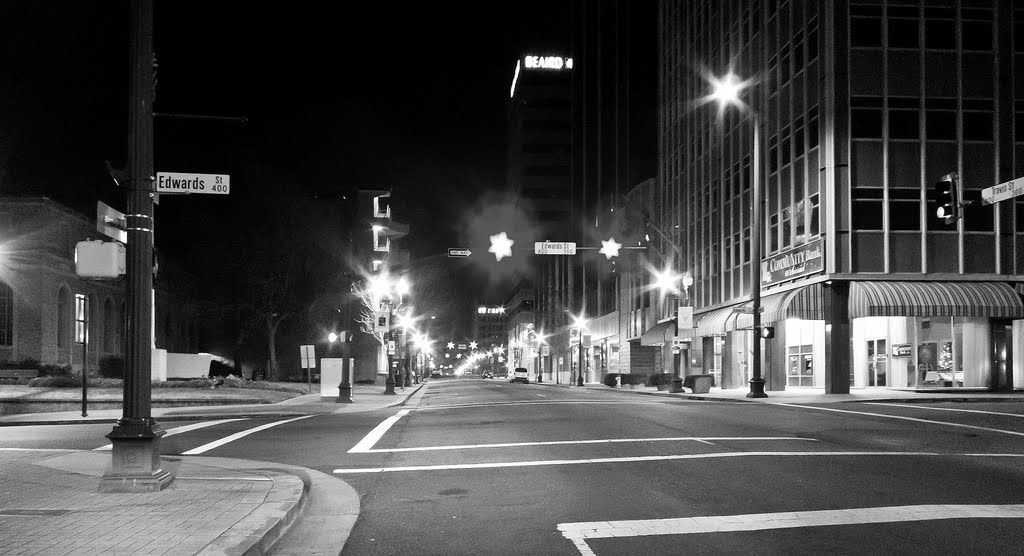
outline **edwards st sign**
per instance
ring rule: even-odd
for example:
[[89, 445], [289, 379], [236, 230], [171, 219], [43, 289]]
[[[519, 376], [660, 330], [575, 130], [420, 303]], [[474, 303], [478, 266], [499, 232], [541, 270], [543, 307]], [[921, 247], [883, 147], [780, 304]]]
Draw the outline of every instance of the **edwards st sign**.
[[762, 260], [761, 265], [761, 287], [768, 286], [800, 277], [821, 272], [824, 268], [823, 249], [823, 240], [819, 239], [806, 244]]

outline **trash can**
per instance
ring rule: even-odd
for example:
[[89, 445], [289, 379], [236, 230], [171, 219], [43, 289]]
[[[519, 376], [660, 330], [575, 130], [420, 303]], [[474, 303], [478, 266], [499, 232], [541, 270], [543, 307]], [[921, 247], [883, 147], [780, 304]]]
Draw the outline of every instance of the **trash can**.
[[702, 375], [693, 375], [685, 377], [683, 386], [690, 389], [694, 393], [708, 393], [713, 382], [713, 376], [708, 374]]

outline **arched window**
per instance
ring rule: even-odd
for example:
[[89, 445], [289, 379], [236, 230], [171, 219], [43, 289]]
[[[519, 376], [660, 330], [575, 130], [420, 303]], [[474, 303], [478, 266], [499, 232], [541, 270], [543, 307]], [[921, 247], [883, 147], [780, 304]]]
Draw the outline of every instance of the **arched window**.
[[105, 300], [103, 311], [103, 327], [104, 331], [103, 338], [103, 351], [109, 353], [114, 353], [119, 340], [118, 336], [120, 325], [120, 321], [114, 302], [110, 297]]
[[57, 334], [57, 344], [58, 348], [64, 348], [68, 346], [69, 340], [69, 333], [71, 325], [71, 315], [70, 296], [68, 291], [65, 287], [61, 287], [58, 293], [57, 300], [56, 330]]
[[0, 281], [0, 345], [9, 346], [13, 345], [13, 291], [10, 286]]

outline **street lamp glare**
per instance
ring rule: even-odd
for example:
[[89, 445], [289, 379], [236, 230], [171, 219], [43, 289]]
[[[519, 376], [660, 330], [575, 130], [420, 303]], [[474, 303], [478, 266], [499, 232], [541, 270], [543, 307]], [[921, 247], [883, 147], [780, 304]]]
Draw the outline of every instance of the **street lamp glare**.
[[658, 288], [663, 292], [672, 293], [678, 293], [677, 283], [680, 279], [682, 277], [670, 269], [666, 269], [659, 271], [652, 271], [654, 279], [652, 286]]
[[742, 89], [746, 87], [747, 83], [740, 80], [734, 73], [730, 72], [720, 79], [712, 76], [708, 78], [712, 86], [711, 98], [717, 102], [723, 107], [726, 105], [743, 105], [739, 95]]
[[395, 290], [398, 294], [403, 296], [408, 294], [411, 288], [409, 281], [403, 276], [399, 278], [395, 284]]
[[334, 332], [330, 332], [328, 336], [328, 340], [330, 343], [334, 343], [338, 339], [338, 335]]

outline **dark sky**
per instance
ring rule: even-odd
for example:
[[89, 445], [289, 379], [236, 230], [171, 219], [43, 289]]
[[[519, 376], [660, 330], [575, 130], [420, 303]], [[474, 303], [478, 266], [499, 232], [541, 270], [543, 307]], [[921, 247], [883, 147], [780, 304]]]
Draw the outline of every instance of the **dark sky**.
[[[503, 187], [506, 103], [515, 60], [524, 49], [562, 51], [569, 34], [568, 1], [357, 3], [276, 3], [161, 0], [156, 2], [157, 112], [246, 116], [247, 124], [156, 119], [156, 170], [232, 174], [231, 197], [198, 196], [166, 199], [157, 208], [157, 247], [185, 259], [229, 229], [254, 225], [250, 216], [270, 209], [288, 195], [305, 196], [358, 187], [395, 189], [413, 231], [406, 241], [415, 258], [430, 257], [462, 240], [456, 231], [482, 194]], [[104, 159], [122, 167], [127, 153], [128, 4], [126, 0], [101, 2], [6, 0], [0, 6], [0, 193], [45, 194], [91, 216], [99, 199], [123, 210], [123, 194], [114, 187], [104, 167]], [[485, 288], [478, 293], [486, 299], [500, 294]], [[458, 275], [481, 283], [479, 272]]]

